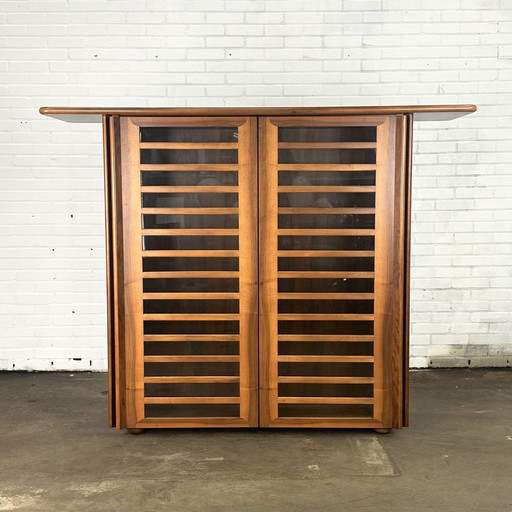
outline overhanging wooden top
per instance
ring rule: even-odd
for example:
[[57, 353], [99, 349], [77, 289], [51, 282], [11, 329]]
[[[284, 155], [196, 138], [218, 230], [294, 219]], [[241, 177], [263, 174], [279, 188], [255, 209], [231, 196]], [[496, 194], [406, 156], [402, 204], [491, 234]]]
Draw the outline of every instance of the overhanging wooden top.
[[40, 107], [39, 112], [45, 115], [69, 122], [100, 122], [103, 116], [187, 116], [279, 116], [314, 115], [319, 116], [378, 115], [413, 114], [416, 120], [449, 120], [477, 111], [477, 106], [469, 104], [463, 105], [425, 105], [403, 106], [364, 106], [342, 107], [219, 107], [205, 108], [201, 107], [163, 108], [130, 107], [122, 108], [68, 107]]

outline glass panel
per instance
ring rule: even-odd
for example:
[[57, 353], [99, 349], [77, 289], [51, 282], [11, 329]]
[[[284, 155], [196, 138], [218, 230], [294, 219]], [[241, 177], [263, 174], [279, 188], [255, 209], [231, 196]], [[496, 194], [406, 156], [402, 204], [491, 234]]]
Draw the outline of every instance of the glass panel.
[[140, 149], [140, 163], [143, 164], [236, 164], [238, 161], [238, 151], [229, 149]]
[[316, 396], [314, 397], [325, 396], [352, 397], [373, 397], [373, 384], [318, 384], [320, 383], [306, 384], [305, 383], [295, 384], [283, 383], [278, 385], [278, 390], [279, 396]]
[[353, 193], [308, 192], [300, 193], [296, 192], [290, 193], [280, 192], [278, 195], [278, 207], [303, 207], [326, 208], [349, 207], [375, 207], [375, 193]]
[[206, 142], [237, 142], [238, 138], [238, 134], [237, 127], [140, 127], [140, 142], [189, 142], [193, 143]]
[[144, 333], [147, 334], [239, 334], [239, 321], [144, 321]]
[[335, 258], [323, 257], [319, 258], [301, 257], [278, 257], [278, 270], [281, 271], [374, 271], [374, 259], [371, 257], [347, 258]]
[[279, 334], [322, 334], [331, 335], [346, 334], [369, 335], [374, 333], [373, 321], [278, 321], [278, 330]]
[[144, 376], [203, 376], [215, 375], [226, 376], [235, 376], [239, 375], [239, 363], [235, 362], [198, 362], [190, 363], [186, 362], [172, 363], [158, 363], [150, 362], [144, 364]]
[[160, 228], [167, 229], [179, 229], [183, 228], [190, 229], [215, 229], [238, 228], [238, 215], [182, 215], [180, 214], [176, 215], [144, 214], [142, 217], [142, 227], [147, 228], [156, 229]]
[[373, 279], [350, 279], [344, 278], [340, 279], [334, 278], [324, 278], [320, 279], [306, 278], [282, 278], [278, 280], [278, 291], [296, 293], [302, 292], [307, 293], [348, 293], [352, 292], [359, 293], [373, 293], [374, 285]]
[[282, 355], [369, 355], [373, 355], [373, 343], [356, 342], [352, 343], [346, 342], [307, 342], [279, 341], [279, 354]]
[[206, 292], [239, 292], [239, 280], [236, 278], [151, 278], [145, 278], [143, 281], [143, 292], [147, 293], [197, 292], [197, 293]]
[[234, 257], [204, 257], [200, 258], [178, 257], [143, 257], [143, 271], [213, 271], [238, 271], [239, 267], [238, 262], [238, 258]]
[[339, 314], [345, 313], [350, 314], [371, 314], [374, 312], [373, 301], [369, 300], [334, 300], [330, 299], [326, 300], [286, 300], [282, 299], [278, 301], [278, 313], [298, 313]]
[[346, 405], [324, 404], [278, 404], [278, 413], [279, 417], [316, 417], [339, 418], [363, 417], [368, 418], [373, 417], [373, 405]]
[[144, 192], [142, 195], [142, 207], [169, 208], [213, 208], [238, 207], [238, 193], [215, 193], [211, 192], [203, 193], [152, 193]]
[[239, 300], [152, 300], [144, 299], [144, 313], [153, 314], [163, 313], [176, 314], [180, 314], [219, 313], [239, 313]]
[[144, 186], [234, 186], [238, 185], [238, 172], [231, 172], [181, 171], [141, 171], [141, 185]]
[[278, 371], [280, 376], [356, 376], [373, 377], [373, 363], [367, 363], [301, 363], [282, 362], [278, 364]]
[[145, 384], [145, 389], [144, 393], [146, 397], [169, 396], [239, 396], [239, 383], [176, 383], [174, 384]]
[[192, 251], [197, 250], [238, 250], [238, 236], [157, 236], [149, 235], [142, 237], [143, 241], [143, 250], [188, 250]]
[[278, 238], [278, 249], [281, 250], [374, 250], [374, 236], [307, 236], [285, 235], [280, 235]]
[[313, 171], [279, 171], [278, 176], [278, 185], [283, 186], [335, 186], [352, 185], [371, 186], [375, 185], [375, 171], [358, 171], [354, 172], [348, 171], [337, 172], [331, 171], [327, 172]]
[[162, 404], [152, 405], [145, 405], [145, 417], [149, 418], [160, 417], [170, 418], [191, 417], [240, 417], [239, 404], [206, 404], [180, 405]]
[[239, 355], [239, 343], [228, 341], [217, 341], [195, 342], [184, 341], [180, 342], [144, 342], [144, 355]]
[[342, 127], [278, 127], [278, 138], [279, 142], [376, 142], [376, 126], [344, 126]]
[[340, 214], [325, 215], [319, 214], [278, 214], [278, 228], [299, 229], [338, 229], [343, 228], [366, 229], [375, 229], [375, 217], [373, 214], [363, 215], [358, 214], [354, 215]]
[[[293, 164], [297, 163], [304, 164], [349, 164], [353, 163], [376, 164], [376, 154], [375, 149], [342, 149], [320, 148], [318, 149], [278, 149], [278, 161], [282, 164]], [[172, 163], [170, 162], [146, 162], [149, 163]]]

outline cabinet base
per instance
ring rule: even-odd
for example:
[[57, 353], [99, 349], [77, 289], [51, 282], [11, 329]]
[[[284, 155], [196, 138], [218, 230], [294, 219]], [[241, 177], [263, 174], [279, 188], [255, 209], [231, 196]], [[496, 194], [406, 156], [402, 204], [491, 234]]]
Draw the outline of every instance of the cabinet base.
[[131, 434], [133, 435], [137, 435], [143, 433], [144, 431], [144, 429], [142, 428], [127, 428], [126, 431]]
[[391, 428], [374, 428], [374, 430], [376, 433], [383, 434], [388, 434], [391, 430]]

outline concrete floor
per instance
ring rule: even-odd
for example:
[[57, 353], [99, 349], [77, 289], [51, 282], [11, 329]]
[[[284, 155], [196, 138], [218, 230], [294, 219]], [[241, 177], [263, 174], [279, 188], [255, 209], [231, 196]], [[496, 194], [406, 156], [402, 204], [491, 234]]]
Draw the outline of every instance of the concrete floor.
[[0, 419], [3, 429], [0, 444], [0, 510], [36, 511], [211, 512], [391, 511], [498, 512], [511, 510], [512, 466], [512, 370], [418, 370], [411, 375], [411, 427], [385, 435], [355, 430], [170, 430], [148, 431], [138, 437], [106, 427], [107, 375], [95, 373], [0, 373]]

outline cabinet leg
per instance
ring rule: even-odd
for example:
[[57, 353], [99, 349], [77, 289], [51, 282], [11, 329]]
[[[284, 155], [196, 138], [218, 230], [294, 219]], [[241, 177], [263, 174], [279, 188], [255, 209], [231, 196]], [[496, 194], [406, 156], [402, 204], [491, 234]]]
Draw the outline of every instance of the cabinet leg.
[[376, 433], [383, 434], [388, 434], [391, 430], [391, 428], [374, 428], [374, 430]]
[[137, 435], [143, 433], [144, 431], [144, 429], [142, 428], [126, 428], [127, 432], [133, 435]]

